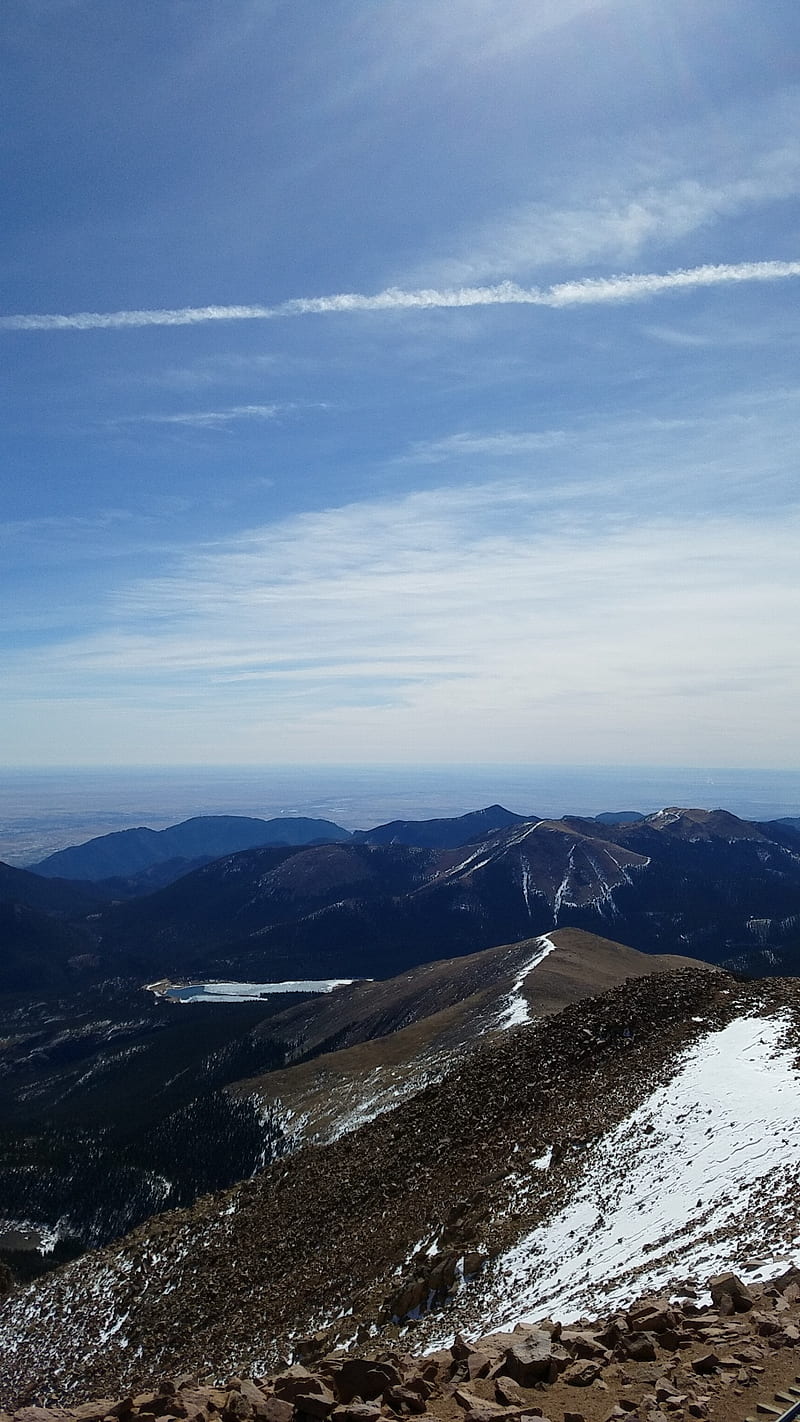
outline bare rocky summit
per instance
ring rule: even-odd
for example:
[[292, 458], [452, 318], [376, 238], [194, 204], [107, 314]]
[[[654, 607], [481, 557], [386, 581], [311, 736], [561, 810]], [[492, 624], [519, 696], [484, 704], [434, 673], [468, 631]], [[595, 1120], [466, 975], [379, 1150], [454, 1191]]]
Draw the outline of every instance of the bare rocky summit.
[[791, 1267], [769, 1281], [747, 1286], [730, 1271], [709, 1280], [711, 1304], [700, 1302], [688, 1288], [676, 1300], [663, 1295], [643, 1297], [608, 1317], [580, 1320], [568, 1327], [549, 1318], [518, 1323], [512, 1332], [496, 1332], [471, 1340], [457, 1334], [450, 1346], [424, 1356], [404, 1348], [325, 1352], [322, 1338], [298, 1339], [293, 1364], [267, 1375], [203, 1377], [193, 1374], [163, 1378], [142, 1392], [113, 1389], [106, 1397], [67, 1406], [26, 1401], [23, 1393], [13, 1414], [0, 1414], [0, 1422], [208, 1422], [388, 1422], [413, 1417], [439, 1422], [521, 1422], [538, 1418], [548, 1422], [687, 1422], [739, 1418], [762, 1397], [794, 1375], [800, 1332], [800, 1269]]

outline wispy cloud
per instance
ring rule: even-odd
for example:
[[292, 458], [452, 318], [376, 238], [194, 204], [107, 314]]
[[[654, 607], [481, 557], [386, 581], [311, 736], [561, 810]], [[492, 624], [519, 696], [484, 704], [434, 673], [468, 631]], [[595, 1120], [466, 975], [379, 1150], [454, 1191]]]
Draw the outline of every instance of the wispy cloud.
[[158, 414], [144, 414], [126, 418], [125, 423], [143, 423], [205, 429], [223, 428], [232, 423], [249, 420], [268, 421], [276, 418], [282, 414], [295, 408], [292, 403], [286, 404], [259, 404], [232, 406], [222, 410], [198, 411]]
[[769, 700], [772, 755], [788, 753], [794, 730], [798, 669], [795, 650], [797, 521], [784, 511], [751, 517], [660, 517], [630, 520], [589, 507], [585, 512], [518, 481], [498, 481], [362, 502], [303, 515], [185, 555], [169, 575], [130, 584], [105, 631], [9, 658], [7, 696], [34, 688], [39, 697], [111, 698], [106, 715], [132, 713], [146, 694], [149, 721], [183, 708], [175, 733], [210, 751], [235, 710], [238, 752], [255, 758], [268, 726], [271, 751], [318, 759], [321, 744], [333, 760], [399, 753], [412, 737], [421, 756], [458, 758], [499, 735], [508, 758], [525, 759], [533, 743], [548, 756], [647, 755], [657, 726], [661, 750], [669, 760], [688, 750], [712, 757], [719, 733], [719, 687], [724, 684], [727, 753], [752, 763], [754, 730]]
[[436, 440], [414, 443], [407, 455], [401, 456], [400, 463], [437, 463], [453, 459], [481, 457], [498, 458], [509, 458], [563, 447], [568, 440], [568, 434], [560, 429], [528, 432], [511, 432], [503, 431], [485, 434], [458, 432]]
[[216, 322], [275, 319], [306, 315], [464, 308], [499, 305], [528, 305], [555, 309], [631, 302], [671, 292], [730, 284], [772, 282], [800, 276], [800, 261], [761, 261], [732, 264], [711, 264], [659, 273], [644, 273], [585, 278], [544, 287], [524, 287], [508, 280], [492, 286], [411, 289], [389, 288], [375, 294], [343, 293], [328, 296], [295, 298], [276, 305], [241, 305], [58, 314], [23, 314], [0, 317], [0, 331], [40, 331], [118, 329], [157, 326], [188, 326]]
[[797, 195], [800, 190], [800, 154], [794, 145], [766, 154], [754, 163], [752, 172], [715, 180], [684, 176], [667, 180], [609, 177], [602, 193], [589, 193], [583, 201], [573, 206], [535, 202], [524, 204], [465, 235], [461, 241], [463, 255], [447, 256], [424, 267], [427, 278], [452, 283], [483, 281], [512, 271], [521, 276], [553, 264], [572, 267], [592, 262], [634, 262], [646, 249], [663, 248], [721, 219]]

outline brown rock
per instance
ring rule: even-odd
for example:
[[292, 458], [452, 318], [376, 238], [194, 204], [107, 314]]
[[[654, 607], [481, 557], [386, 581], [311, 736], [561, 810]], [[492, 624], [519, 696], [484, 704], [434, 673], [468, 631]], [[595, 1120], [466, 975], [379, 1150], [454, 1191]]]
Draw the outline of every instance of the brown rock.
[[295, 1394], [294, 1403], [296, 1412], [312, 1418], [326, 1418], [335, 1406], [336, 1400], [332, 1391], [315, 1378], [313, 1381], [314, 1385], [306, 1390], [301, 1390]]
[[503, 1408], [487, 1400], [475, 1398], [473, 1406], [466, 1410], [465, 1417], [467, 1422], [519, 1422], [520, 1414], [518, 1409]]
[[[421, 1372], [416, 1374], [404, 1371], [402, 1385], [426, 1400], [432, 1396], [436, 1389], [436, 1381], [438, 1374], [438, 1368], [432, 1372], [429, 1368], [427, 1376]], [[419, 1364], [424, 1364], [425, 1360], [421, 1359]]]
[[465, 1276], [470, 1277], [477, 1275], [483, 1268], [486, 1262], [485, 1256], [476, 1251], [470, 1251], [464, 1255], [463, 1268]]
[[515, 1380], [523, 1387], [529, 1387], [539, 1381], [553, 1381], [568, 1360], [567, 1352], [554, 1344], [550, 1335], [542, 1330], [534, 1329], [521, 1336], [505, 1353], [499, 1371]]
[[579, 1412], [565, 1411], [564, 1414], [563, 1422], [585, 1422], [584, 1414]]
[[242, 1380], [240, 1390], [242, 1397], [245, 1398], [253, 1410], [254, 1415], [258, 1417], [267, 1400], [266, 1396], [262, 1390], [251, 1380]]
[[488, 1374], [493, 1360], [486, 1354], [476, 1349], [471, 1351], [468, 1355], [452, 1365], [449, 1373], [452, 1379], [462, 1382], [470, 1382], [480, 1377], [484, 1377]]
[[728, 1271], [709, 1279], [709, 1287], [713, 1301], [718, 1308], [721, 1315], [725, 1316], [738, 1312], [746, 1312], [753, 1308], [754, 1301], [747, 1288], [739, 1278], [732, 1272]]
[[69, 1408], [70, 1416], [78, 1422], [102, 1422], [102, 1419], [109, 1415], [118, 1404], [117, 1399], [108, 1399], [78, 1405]]
[[789, 1269], [771, 1281], [772, 1287], [778, 1290], [779, 1293], [784, 1294], [790, 1285], [795, 1284], [800, 1285], [800, 1268], [792, 1264]]
[[659, 1334], [668, 1329], [674, 1329], [678, 1321], [677, 1315], [666, 1301], [657, 1300], [637, 1303], [628, 1311], [627, 1320], [630, 1330], [635, 1333], [649, 1332]]
[[709, 1352], [691, 1360], [691, 1367], [694, 1372], [700, 1375], [712, 1373], [719, 1365], [719, 1358], [717, 1354], [713, 1352]]
[[506, 1351], [520, 1341], [520, 1335], [516, 1331], [512, 1333], [499, 1332], [479, 1337], [475, 1342], [474, 1347], [487, 1355], [495, 1362], [501, 1359]]
[[225, 1404], [222, 1410], [222, 1416], [223, 1422], [248, 1422], [254, 1412], [252, 1406], [238, 1389], [231, 1389], [226, 1396]]
[[27, 1406], [13, 1413], [14, 1422], [69, 1422], [70, 1413], [62, 1409], [57, 1408], [51, 1409], [35, 1406]]
[[[186, 1388], [181, 1391], [181, 1401], [186, 1410], [186, 1417], [206, 1417], [211, 1410], [219, 1411], [224, 1403], [224, 1394], [219, 1394], [220, 1406], [210, 1406], [210, 1390], [197, 1387]], [[125, 1413], [116, 1413], [124, 1420], [133, 1409], [133, 1399], [130, 1406]]]
[[629, 1332], [627, 1322], [621, 1317], [609, 1320], [604, 1329], [592, 1335], [603, 1348], [612, 1349], [619, 1343], [621, 1338]]
[[426, 1413], [426, 1396], [410, 1385], [401, 1383], [389, 1388], [384, 1397], [384, 1401], [396, 1412], [403, 1414], [411, 1414], [420, 1415]]
[[571, 1364], [563, 1374], [563, 1382], [571, 1386], [589, 1386], [600, 1376], [601, 1368], [599, 1363], [590, 1359], [585, 1359]]
[[380, 1404], [376, 1402], [350, 1402], [352, 1403], [336, 1406], [330, 1416], [337, 1422], [374, 1422], [381, 1417], [381, 1411]]
[[574, 1329], [563, 1329], [560, 1338], [561, 1343], [575, 1358], [592, 1358], [605, 1361], [609, 1355], [608, 1350], [589, 1331]]
[[524, 1396], [520, 1385], [510, 1377], [501, 1374], [495, 1381], [495, 1393], [497, 1401], [502, 1405], [508, 1407], [517, 1407], [521, 1409], [524, 1405]]
[[392, 1387], [401, 1382], [401, 1377], [396, 1367], [389, 1363], [379, 1362], [356, 1358], [347, 1358], [335, 1380], [336, 1393], [340, 1402], [348, 1403], [357, 1397], [364, 1401], [380, 1398]]
[[656, 1360], [656, 1350], [654, 1337], [645, 1333], [632, 1332], [620, 1339], [619, 1348], [624, 1356], [639, 1362]]
[[323, 1382], [312, 1374], [302, 1364], [294, 1364], [276, 1378], [273, 1386], [274, 1396], [281, 1400], [293, 1403], [299, 1392], [309, 1393], [317, 1390], [322, 1391], [325, 1386]]
[[293, 1346], [293, 1361], [299, 1363], [306, 1363], [310, 1361], [315, 1361], [322, 1357], [331, 1347], [331, 1335], [329, 1331], [321, 1330], [313, 1334], [296, 1340]]
[[262, 1422], [292, 1422], [294, 1411], [292, 1403], [273, 1396], [266, 1398], [263, 1408], [257, 1414]]

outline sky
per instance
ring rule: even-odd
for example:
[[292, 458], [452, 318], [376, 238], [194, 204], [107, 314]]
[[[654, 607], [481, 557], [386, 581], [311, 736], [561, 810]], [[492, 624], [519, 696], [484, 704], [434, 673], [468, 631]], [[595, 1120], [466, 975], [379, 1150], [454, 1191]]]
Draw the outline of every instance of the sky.
[[795, 0], [131, 0], [2, 0], [0, 113], [1, 635], [0, 761], [8, 766], [442, 762], [798, 766], [800, 559], [798, 548], [800, 12]]

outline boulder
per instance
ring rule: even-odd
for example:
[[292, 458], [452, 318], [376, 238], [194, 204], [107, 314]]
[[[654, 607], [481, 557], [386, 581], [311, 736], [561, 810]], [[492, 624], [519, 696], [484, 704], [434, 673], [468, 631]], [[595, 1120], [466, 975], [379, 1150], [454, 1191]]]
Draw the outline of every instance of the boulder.
[[679, 1318], [666, 1300], [642, 1300], [631, 1308], [627, 1314], [627, 1320], [630, 1331], [634, 1333], [648, 1332], [658, 1334], [670, 1329], [675, 1329]]
[[499, 1371], [510, 1377], [523, 1387], [529, 1387], [538, 1382], [553, 1381], [568, 1360], [568, 1356], [563, 1349], [554, 1344], [550, 1335], [542, 1330], [533, 1330], [520, 1336], [516, 1342], [505, 1351]]
[[771, 1281], [771, 1286], [783, 1294], [791, 1284], [796, 1284], [800, 1287], [800, 1269], [796, 1266], [792, 1264], [788, 1269]]
[[593, 1334], [586, 1330], [572, 1329], [564, 1329], [561, 1334], [560, 1342], [573, 1357], [603, 1360], [607, 1359], [609, 1355], [608, 1349]]
[[294, 1404], [295, 1399], [299, 1393], [309, 1394], [315, 1391], [321, 1393], [325, 1388], [325, 1384], [301, 1364], [294, 1364], [275, 1379], [273, 1390], [276, 1398]]
[[656, 1349], [654, 1336], [650, 1334], [637, 1332], [632, 1332], [622, 1337], [618, 1346], [624, 1356], [638, 1362], [655, 1361], [656, 1357]]
[[251, 1404], [238, 1389], [232, 1389], [228, 1392], [222, 1414], [223, 1422], [248, 1422], [253, 1414], [253, 1409]]
[[365, 1359], [349, 1358], [343, 1364], [333, 1383], [340, 1403], [350, 1403], [357, 1397], [364, 1401], [382, 1398], [390, 1388], [401, 1383], [401, 1374], [391, 1363], [372, 1361]]
[[564, 1372], [562, 1380], [566, 1385], [586, 1387], [592, 1384], [601, 1375], [601, 1364], [588, 1358], [571, 1364]]
[[495, 1397], [500, 1404], [506, 1407], [514, 1407], [523, 1408], [525, 1400], [522, 1389], [518, 1383], [508, 1376], [501, 1375], [495, 1381]]
[[313, 1379], [314, 1386], [295, 1393], [294, 1404], [296, 1412], [312, 1418], [326, 1418], [333, 1409], [336, 1402], [333, 1392], [317, 1379]]
[[713, 1352], [709, 1352], [691, 1360], [691, 1368], [695, 1373], [700, 1375], [709, 1374], [715, 1371], [719, 1365], [720, 1361], [719, 1356]]
[[119, 1405], [119, 1398], [107, 1398], [96, 1402], [90, 1402], [73, 1406], [69, 1408], [70, 1416], [77, 1422], [100, 1422]]
[[292, 1422], [294, 1412], [293, 1403], [273, 1396], [266, 1399], [263, 1409], [257, 1413], [262, 1422]]
[[743, 1282], [732, 1272], [728, 1271], [709, 1279], [709, 1287], [711, 1296], [721, 1315], [725, 1316], [738, 1312], [747, 1312], [753, 1308], [754, 1300]]

